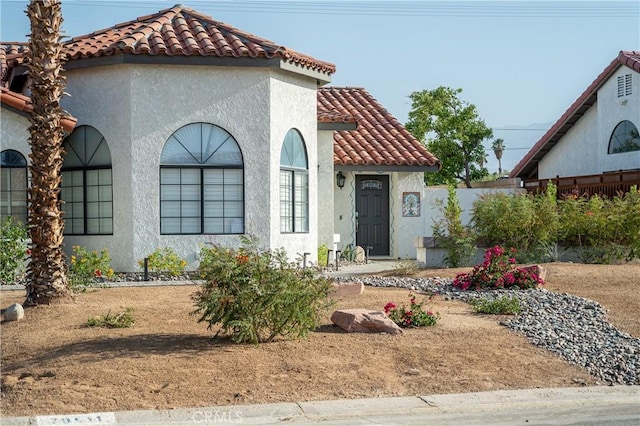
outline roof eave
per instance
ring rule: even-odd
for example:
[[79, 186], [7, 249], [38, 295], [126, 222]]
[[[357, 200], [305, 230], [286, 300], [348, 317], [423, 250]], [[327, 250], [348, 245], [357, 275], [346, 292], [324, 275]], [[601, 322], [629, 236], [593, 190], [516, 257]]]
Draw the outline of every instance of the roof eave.
[[357, 130], [358, 126], [356, 122], [318, 122], [317, 126], [317, 130], [322, 131], [348, 131]]
[[409, 172], [407, 173], [416, 172], [425, 172], [434, 173], [439, 171], [440, 167], [439, 163], [435, 165], [362, 165], [346, 164], [334, 163], [334, 169], [343, 171], [364, 172]]

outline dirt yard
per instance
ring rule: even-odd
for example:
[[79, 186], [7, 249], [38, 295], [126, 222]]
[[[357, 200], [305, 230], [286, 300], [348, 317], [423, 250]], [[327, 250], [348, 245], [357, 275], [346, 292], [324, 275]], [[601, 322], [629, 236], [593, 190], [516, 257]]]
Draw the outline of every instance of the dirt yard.
[[[554, 355], [528, 343], [527, 339], [498, 324], [502, 317], [474, 315], [465, 303], [435, 298], [426, 305], [443, 317], [436, 327], [408, 330], [403, 336], [380, 334], [347, 334], [332, 326], [327, 312], [321, 327], [304, 340], [275, 342], [258, 346], [237, 344], [212, 339], [213, 332], [191, 315], [193, 286], [101, 289], [79, 295], [73, 304], [26, 309], [26, 319], [19, 322], [6, 322], [1, 325], [1, 416], [41, 415], [140, 409], [161, 409], [238, 404], [469, 392], [490, 390], [593, 385], [597, 382], [583, 369], [569, 365]], [[640, 301], [640, 264], [608, 266], [548, 263], [547, 289], [570, 293], [598, 301], [608, 309], [612, 324], [640, 338], [640, 317], [637, 312]], [[364, 295], [340, 300], [336, 307], [381, 309], [387, 301], [403, 302], [407, 300], [408, 290], [366, 288]], [[122, 311], [124, 307], [134, 307], [135, 326], [127, 329], [86, 328], [85, 323], [89, 317]], [[1, 291], [1, 308], [23, 301], [23, 291]], [[451, 277], [461, 270], [421, 270], [418, 275]]]

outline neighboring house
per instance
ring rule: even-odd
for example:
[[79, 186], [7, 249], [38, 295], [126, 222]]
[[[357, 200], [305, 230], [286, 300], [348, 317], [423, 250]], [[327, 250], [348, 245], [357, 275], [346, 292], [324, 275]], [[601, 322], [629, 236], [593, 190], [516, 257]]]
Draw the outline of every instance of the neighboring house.
[[574, 189], [581, 192], [612, 194], [617, 190], [628, 190], [631, 185], [640, 185], [640, 137], [638, 131], [640, 127], [640, 51], [621, 51], [618, 55], [577, 99], [513, 169], [509, 177], [521, 177], [527, 189], [532, 190], [546, 186], [546, 182], [553, 180], [564, 193]]
[[[67, 41], [64, 46], [68, 97], [61, 104], [78, 122], [64, 142], [65, 156], [61, 197], [64, 202], [66, 248], [79, 245], [94, 249], [109, 248], [114, 270], [136, 271], [138, 261], [159, 247], [171, 247], [193, 264], [203, 244], [240, 245], [240, 235], [253, 234], [265, 248], [285, 248], [292, 258], [307, 252], [314, 262], [319, 244], [333, 244], [333, 233], [341, 233], [341, 246], [352, 243], [374, 246], [372, 254], [395, 255], [399, 238], [412, 225], [399, 214], [401, 191], [418, 190], [424, 171], [436, 171], [439, 162], [372, 98], [362, 89], [319, 88], [329, 82], [336, 66], [299, 53], [217, 21], [181, 5]], [[28, 75], [24, 66], [25, 47], [12, 44], [2, 48], [2, 174], [11, 172], [20, 165], [24, 178], [29, 154], [27, 108], [10, 104], [16, 96], [28, 106]], [[356, 210], [363, 217], [375, 216], [377, 223], [355, 223]], [[365, 200], [376, 213], [368, 216], [356, 200]], [[345, 189], [336, 188], [337, 170], [345, 176]], [[12, 197], [25, 189], [10, 183]], [[371, 230], [365, 239], [359, 233], [368, 226]], [[1, 214], [7, 213], [3, 194]], [[23, 199], [13, 204], [27, 205]], [[12, 160], [18, 154], [24, 161]]]

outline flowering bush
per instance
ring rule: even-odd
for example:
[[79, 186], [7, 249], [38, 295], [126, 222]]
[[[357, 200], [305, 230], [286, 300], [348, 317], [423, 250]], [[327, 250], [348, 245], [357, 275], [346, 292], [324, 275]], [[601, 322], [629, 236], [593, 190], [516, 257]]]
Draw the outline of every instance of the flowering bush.
[[423, 303], [417, 303], [415, 295], [409, 293], [410, 303], [410, 307], [406, 308], [404, 304], [399, 307], [392, 302], [388, 302], [384, 307], [384, 311], [387, 316], [399, 326], [406, 328], [412, 327], [431, 326], [435, 325], [440, 318], [439, 313], [435, 313], [429, 310], [424, 311], [422, 307]]
[[511, 249], [507, 252], [502, 246], [495, 246], [486, 250], [483, 263], [475, 266], [471, 273], [462, 273], [457, 275], [452, 285], [463, 290], [473, 289], [474, 290], [508, 288], [534, 288], [545, 283], [531, 268], [515, 267], [516, 262], [515, 257], [515, 249]]
[[290, 263], [284, 250], [259, 250], [256, 239], [241, 237], [244, 246], [237, 250], [218, 246], [204, 247], [201, 252], [199, 271], [204, 282], [201, 288], [192, 297], [197, 309], [192, 313], [200, 315], [199, 322], [209, 322], [209, 328], [219, 325], [219, 330], [216, 334], [228, 335], [234, 342], [269, 342], [278, 336], [287, 337], [304, 337], [317, 326], [319, 319], [319, 312], [333, 303], [328, 297], [330, 286], [329, 280], [315, 276], [311, 268], [301, 268], [296, 264]]
[[[184, 270], [187, 265], [187, 261], [183, 259], [171, 248], [167, 247], [162, 249], [156, 249], [153, 253], [148, 256], [148, 267], [149, 271], [159, 273], [167, 273], [173, 277], [179, 276], [184, 273]], [[138, 264], [142, 269], [144, 266], [144, 259], [138, 260]]]
[[110, 265], [111, 259], [107, 249], [90, 251], [83, 247], [79, 246], [73, 246], [73, 254], [71, 258], [69, 270], [69, 277], [70, 287], [74, 290], [84, 291], [88, 287], [102, 279], [109, 279], [114, 276], [114, 272]]

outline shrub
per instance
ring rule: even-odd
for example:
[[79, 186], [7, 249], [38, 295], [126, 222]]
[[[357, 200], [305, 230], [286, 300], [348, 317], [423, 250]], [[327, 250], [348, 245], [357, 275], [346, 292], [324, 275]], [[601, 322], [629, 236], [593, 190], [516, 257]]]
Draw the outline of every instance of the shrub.
[[450, 267], [457, 267], [465, 265], [475, 252], [475, 237], [470, 229], [463, 226], [460, 218], [462, 211], [454, 188], [449, 185], [447, 205], [441, 208], [444, 218], [434, 223], [432, 228], [434, 237], [439, 246], [444, 247], [447, 253], [444, 259], [445, 264]]
[[242, 247], [237, 250], [215, 246], [206, 247], [202, 250], [199, 271], [205, 282], [193, 296], [196, 308], [193, 314], [200, 315], [199, 322], [209, 322], [209, 329], [216, 325], [221, 327], [216, 336], [221, 332], [236, 342], [268, 342], [279, 336], [293, 338], [306, 336], [308, 332], [316, 327], [321, 310], [328, 307], [331, 303], [328, 297], [330, 286], [329, 280], [315, 276], [310, 268], [299, 268], [297, 264], [289, 263], [284, 250], [264, 251], [258, 249], [256, 240], [242, 236]]
[[135, 310], [131, 307], [126, 307], [125, 310], [115, 315], [111, 315], [110, 311], [105, 315], [97, 317], [92, 317], [88, 319], [86, 323], [87, 327], [96, 327], [119, 328], [128, 328], [135, 324], [135, 320], [132, 313]]
[[327, 246], [323, 244], [318, 249], [318, 266], [327, 266], [328, 264], [328, 248]]
[[513, 248], [508, 252], [500, 246], [496, 246], [486, 250], [483, 263], [475, 266], [471, 273], [462, 273], [457, 275], [453, 282], [453, 286], [465, 290], [472, 289], [476, 290], [487, 289], [510, 288], [533, 288], [545, 283], [531, 269], [515, 267], [516, 261], [514, 256], [516, 252]]
[[0, 225], [0, 284], [10, 284], [22, 278], [25, 272], [25, 264], [30, 252], [28, 248], [28, 235], [26, 226], [19, 222], [14, 221], [12, 217], [7, 217]]
[[425, 311], [422, 307], [424, 303], [418, 303], [415, 296], [413, 294], [409, 294], [410, 302], [409, 308], [406, 308], [404, 304], [399, 307], [392, 302], [388, 302], [384, 307], [384, 311], [387, 316], [399, 326], [406, 328], [413, 327], [432, 326], [436, 325], [440, 317], [439, 313], [435, 313], [429, 310]]
[[518, 257], [522, 261], [538, 260], [544, 252], [546, 247], [556, 241], [560, 224], [556, 202], [556, 187], [549, 183], [546, 193], [534, 195], [527, 193], [510, 194], [498, 193], [490, 193], [482, 195], [473, 204], [472, 222], [479, 239], [487, 244], [493, 245], [497, 244], [509, 247], [517, 247], [519, 251]]
[[622, 259], [629, 260], [640, 256], [640, 194], [635, 186], [629, 193], [617, 196], [612, 199], [603, 198], [596, 195], [591, 197], [568, 197], [559, 203], [561, 222], [560, 240], [565, 244], [580, 247], [579, 255], [582, 261], [586, 263], [610, 263], [614, 260]]
[[356, 258], [356, 251], [353, 245], [349, 244], [344, 247], [343, 248], [340, 255], [340, 259], [342, 259], [349, 262], [354, 262]]
[[406, 258], [394, 264], [393, 270], [395, 275], [403, 276], [407, 276], [412, 275], [418, 271], [419, 268], [417, 260]]
[[473, 299], [469, 301], [474, 312], [477, 313], [499, 315], [512, 315], [521, 312], [519, 300], [517, 297], [504, 296], [491, 300], [483, 298]]
[[[173, 277], [179, 276], [184, 273], [184, 270], [187, 265], [187, 261], [183, 259], [171, 248], [167, 247], [160, 249], [161, 248], [156, 249], [153, 253], [148, 256], [148, 269], [150, 272], [161, 273], [166, 273]], [[137, 261], [140, 268], [144, 268], [144, 258]]]
[[86, 289], [106, 279], [113, 278], [114, 272], [110, 265], [111, 259], [107, 249], [89, 251], [85, 248], [80, 246], [73, 246], [73, 252], [70, 263], [69, 272], [69, 281], [71, 289], [75, 291], [86, 291]]

